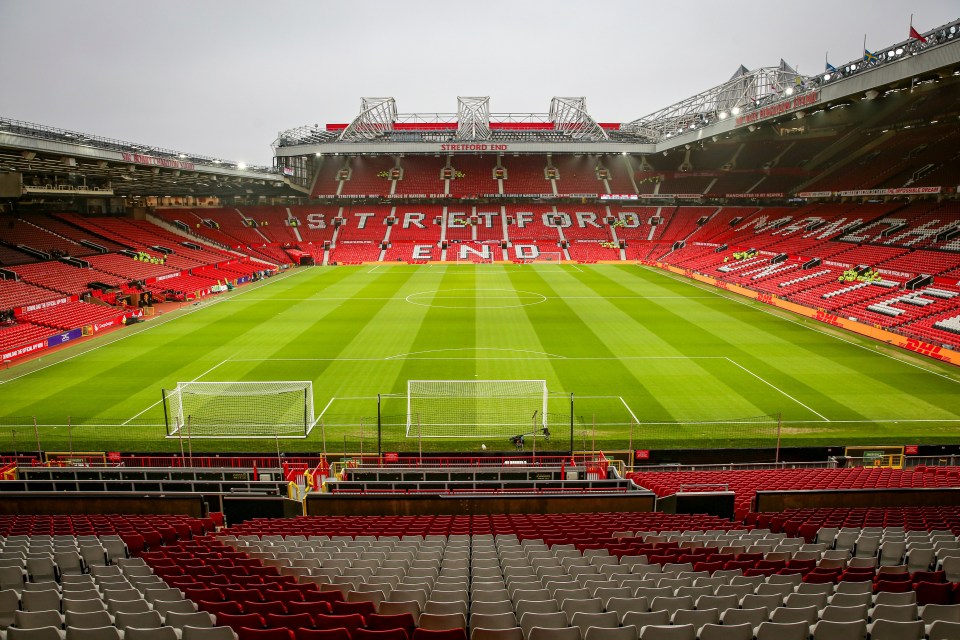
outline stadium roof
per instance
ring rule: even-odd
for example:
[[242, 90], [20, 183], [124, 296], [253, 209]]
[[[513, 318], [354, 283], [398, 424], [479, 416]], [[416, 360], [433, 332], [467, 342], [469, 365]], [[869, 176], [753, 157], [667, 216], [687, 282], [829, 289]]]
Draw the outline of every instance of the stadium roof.
[[171, 195], [299, 195], [288, 187], [283, 175], [273, 168], [250, 166], [217, 158], [95, 136], [38, 124], [0, 117], [0, 172], [18, 172], [26, 176], [23, 186], [23, 194], [46, 195], [156, 196]]
[[597, 123], [588, 113], [585, 98], [554, 97], [546, 113], [490, 113], [488, 97], [458, 98], [457, 113], [399, 113], [393, 97], [362, 98], [360, 112], [349, 124], [305, 125], [281, 132], [273, 146], [278, 157], [321, 154], [476, 152], [545, 153], [653, 153], [743, 127], [755, 127], [758, 122], [785, 116], [802, 117], [805, 110], [854, 96], [862, 100], [872, 88], [918, 78], [924, 74], [960, 63], [960, 21], [956, 21], [876, 51], [864, 51], [864, 56], [819, 75], [803, 76], [782, 59], [778, 65], [750, 70], [741, 65], [728, 81], [643, 117], [624, 123]]

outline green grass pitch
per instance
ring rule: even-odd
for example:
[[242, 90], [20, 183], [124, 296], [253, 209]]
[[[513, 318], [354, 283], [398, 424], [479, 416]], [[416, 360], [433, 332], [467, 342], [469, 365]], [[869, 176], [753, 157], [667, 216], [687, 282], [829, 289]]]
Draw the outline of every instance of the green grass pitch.
[[[307, 438], [280, 441], [285, 451], [320, 451], [322, 434], [331, 453], [376, 449], [376, 394], [405, 393], [408, 379], [457, 380], [544, 379], [551, 393], [551, 412], [569, 412], [569, 394], [574, 394], [574, 448], [684, 448], [773, 445], [772, 426], [781, 415], [783, 445], [916, 444], [960, 442], [960, 371], [914, 356], [651, 269], [634, 265], [380, 265], [304, 268], [109, 335], [0, 372], [0, 449], [36, 449], [35, 418], [44, 450], [179, 451], [180, 441], [166, 438], [160, 390], [187, 381], [313, 380], [315, 408], [324, 420]], [[475, 434], [477, 438], [408, 438], [403, 435], [390, 448], [436, 450], [510, 449], [502, 434]], [[193, 440], [193, 450], [277, 451], [274, 439]], [[569, 443], [569, 425], [552, 441]]]

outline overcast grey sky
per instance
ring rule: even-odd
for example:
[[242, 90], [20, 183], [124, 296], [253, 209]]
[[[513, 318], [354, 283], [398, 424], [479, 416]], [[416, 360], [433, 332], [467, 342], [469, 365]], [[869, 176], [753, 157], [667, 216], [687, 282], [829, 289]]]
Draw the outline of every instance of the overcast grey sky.
[[821, 73], [827, 50], [834, 66], [860, 56], [864, 33], [870, 50], [906, 39], [911, 12], [918, 30], [928, 30], [960, 17], [957, 0], [848, 0], [764, 1], [496, 0], [477, 2], [419, 0], [339, 2], [295, 0], [0, 0], [0, 115], [162, 147], [259, 164], [271, 163], [270, 145], [278, 131], [306, 124], [350, 121], [358, 112], [361, 96], [394, 96], [400, 112], [454, 112], [458, 95], [490, 95], [492, 112], [546, 112], [552, 96], [586, 96], [590, 113], [599, 121], [630, 121], [727, 80], [741, 63], [749, 68], [777, 65], [781, 57], [804, 74]]

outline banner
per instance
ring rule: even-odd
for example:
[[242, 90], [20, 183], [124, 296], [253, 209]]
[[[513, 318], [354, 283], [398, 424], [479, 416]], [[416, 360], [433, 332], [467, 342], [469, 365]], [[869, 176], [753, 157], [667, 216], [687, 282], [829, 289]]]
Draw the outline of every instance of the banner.
[[5, 361], [13, 359], [44, 348], [46, 347], [46, 340], [42, 340], [37, 342], [31, 343], [6, 352], [0, 353], [0, 361]]
[[761, 193], [728, 193], [723, 197], [729, 198], [742, 199], [746, 198], [750, 199], [757, 198], [781, 198], [785, 197], [785, 194], [781, 192], [765, 192]]
[[940, 193], [942, 189], [939, 185], [932, 187], [914, 187], [896, 188], [840, 191], [835, 193], [840, 196], [855, 196], [890, 195], [913, 195], [936, 194]]
[[126, 162], [176, 169], [187, 170], [194, 170], [196, 165], [192, 162], [168, 158], [160, 158], [143, 154], [138, 154], [121, 152], [122, 159]]
[[740, 126], [744, 124], [748, 124], [794, 111], [818, 102], [820, 98], [820, 94], [819, 90], [814, 90], [803, 94], [797, 95], [792, 98], [768, 105], [747, 113], [736, 118], [736, 125]]
[[60, 305], [69, 302], [73, 302], [79, 300], [79, 296], [70, 296], [25, 306], [14, 309], [14, 315], [17, 316], [39, 310]]
[[821, 191], [801, 192], [796, 195], [801, 198], [827, 198], [835, 196], [846, 197], [883, 196], [912, 195], [923, 195], [938, 194], [942, 192], [942, 186], [933, 186], [929, 187], [912, 187], [880, 189], [852, 190], [839, 191], [835, 192], [829, 191]]
[[64, 333], [48, 337], [47, 340], [47, 346], [52, 347], [57, 346], [78, 338], [82, 337], [82, 329], [78, 328]]

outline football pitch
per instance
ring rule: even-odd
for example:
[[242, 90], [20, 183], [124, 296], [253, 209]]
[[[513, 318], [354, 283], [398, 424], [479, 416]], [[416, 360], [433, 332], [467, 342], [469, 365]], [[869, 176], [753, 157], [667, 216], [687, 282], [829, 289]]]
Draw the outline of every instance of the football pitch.
[[[180, 451], [183, 439], [167, 437], [161, 391], [183, 382], [268, 381], [312, 381], [316, 419], [308, 436], [299, 438], [246, 438], [225, 428], [220, 439], [189, 438], [192, 451], [353, 452], [378, 450], [378, 393], [381, 397], [381, 448], [386, 451], [512, 450], [505, 429], [436, 433], [420, 424], [411, 429], [406, 398], [408, 380], [544, 380], [549, 391], [550, 439], [529, 437], [526, 448], [643, 449], [774, 446], [778, 429], [784, 446], [960, 443], [960, 371], [657, 270], [629, 264], [439, 265], [375, 265], [302, 268], [166, 314], [149, 321], [0, 372], [0, 450], [35, 450], [38, 435], [43, 449], [83, 451]], [[534, 432], [541, 425], [535, 416], [525, 416]]]

